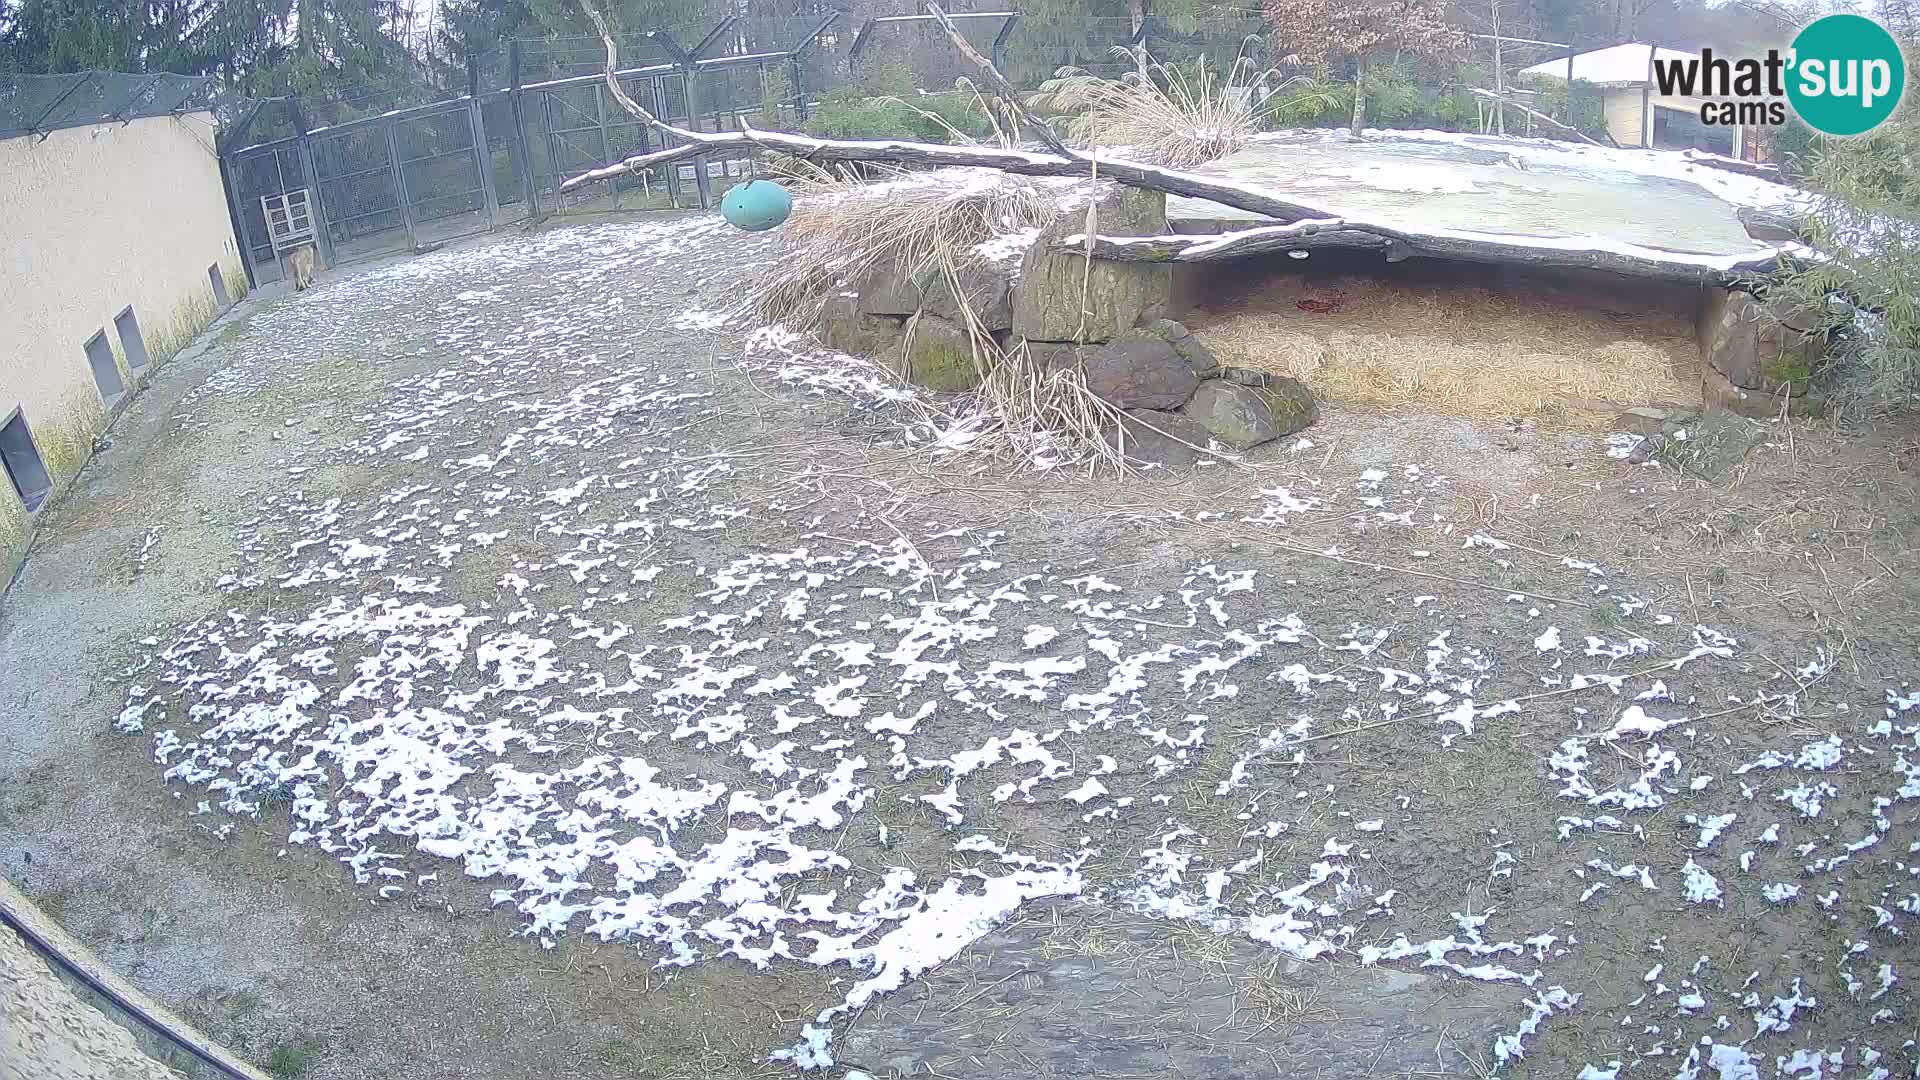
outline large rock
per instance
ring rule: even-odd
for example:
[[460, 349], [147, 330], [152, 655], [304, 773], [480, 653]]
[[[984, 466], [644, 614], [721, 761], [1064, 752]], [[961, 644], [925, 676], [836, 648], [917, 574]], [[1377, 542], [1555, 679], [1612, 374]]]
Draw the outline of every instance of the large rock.
[[1216, 355], [1182, 323], [1171, 319], [1158, 319], [1147, 325], [1143, 331], [1165, 341], [1188, 362], [1196, 375], [1201, 378], [1215, 377], [1222, 370]]
[[[956, 323], [960, 321], [958, 298], [942, 273], [928, 268], [908, 276], [897, 263], [889, 262], [870, 269], [854, 286], [861, 313], [905, 317], [922, 311]], [[987, 331], [1007, 330], [1013, 324], [1009, 276], [1005, 269], [975, 266], [961, 269], [956, 276], [967, 305]]]
[[1244, 450], [1303, 429], [1317, 420], [1317, 409], [1310, 391], [1295, 379], [1264, 375], [1267, 385], [1253, 386], [1222, 378], [1203, 382], [1182, 410], [1185, 415], [1201, 424], [1218, 440], [1237, 450]]
[[1119, 426], [1107, 433], [1108, 444], [1118, 446], [1128, 459], [1143, 464], [1169, 466], [1192, 465], [1203, 457], [1202, 451], [1211, 442], [1211, 433], [1199, 423], [1177, 412], [1137, 409], [1126, 411]]
[[[1077, 210], [1063, 214], [1024, 254], [1018, 281], [1013, 290], [1012, 317], [1014, 332], [1031, 340], [1066, 342], [1109, 341], [1142, 322], [1152, 322], [1164, 313], [1170, 294], [1171, 271], [1167, 265], [1094, 259], [1090, 269], [1085, 255], [1053, 249], [1054, 241], [1085, 230], [1085, 212]], [[1097, 209], [1099, 233], [1110, 236], [1153, 235], [1167, 232], [1164, 194], [1117, 186], [1101, 198]]]
[[912, 384], [934, 391], [957, 391], [971, 388], [979, 382], [969, 335], [964, 328], [944, 319], [924, 314], [913, 323], [904, 352], [905, 375]]
[[918, 285], [894, 262], [885, 262], [873, 267], [854, 284], [853, 288], [858, 296], [858, 308], [863, 314], [909, 316], [920, 310], [922, 299]]
[[1122, 409], [1172, 410], [1184, 404], [1201, 382], [1190, 364], [1164, 339], [1144, 333], [1128, 333], [1114, 340], [1085, 363], [1085, 376], [1088, 388], [1093, 394]]
[[1057, 370], [1084, 369], [1087, 363], [1102, 350], [1103, 346], [1095, 344], [1080, 344], [1068, 342], [1026, 341], [1029, 358], [1036, 370], [1044, 373]]
[[1810, 312], [1785, 310], [1769, 304], [1744, 291], [1715, 288], [1709, 290], [1696, 326], [1702, 363], [1741, 391], [1757, 391], [1761, 396], [1805, 395], [1812, 370], [1824, 354], [1825, 342], [1819, 334], [1808, 332], [1816, 326]]
[[828, 346], [845, 352], [868, 356], [877, 356], [894, 348], [902, 338], [904, 319], [897, 317], [862, 313], [859, 308], [859, 297], [850, 291], [832, 295], [823, 304], [818, 337]]
[[1824, 413], [1826, 406], [1825, 395], [1815, 392], [1797, 394], [1774, 392], [1770, 393], [1737, 386], [1709, 363], [1703, 361], [1700, 366], [1702, 399], [1705, 404], [1748, 417], [1769, 418], [1781, 415], [1783, 399], [1786, 413], [1792, 416], [1818, 416]]
[[[1004, 270], [982, 267], [969, 267], [959, 271], [956, 277], [967, 306], [987, 331], [1008, 330], [1012, 324], [1011, 294], [1008, 273]], [[923, 274], [919, 282], [923, 311], [956, 322], [960, 321], [959, 303], [950, 284], [937, 274]]]

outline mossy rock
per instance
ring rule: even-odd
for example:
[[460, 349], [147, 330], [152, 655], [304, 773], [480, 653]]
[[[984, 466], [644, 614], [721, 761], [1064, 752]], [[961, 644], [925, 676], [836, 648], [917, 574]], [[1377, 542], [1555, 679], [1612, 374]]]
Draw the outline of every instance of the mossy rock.
[[904, 353], [904, 373], [907, 380], [917, 386], [936, 392], [957, 392], [973, 388], [980, 382], [969, 337], [965, 330], [943, 319], [923, 315], [913, 325]]
[[1203, 379], [1218, 376], [1223, 367], [1214, 353], [1181, 322], [1165, 318], [1155, 320], [1143, 328], [1144, 332], [1165, 341], [1190, 365], [1195, 375]]
[[1237, 450], [1244, 450], [1304, 429], [1317, 419], [1317, 409], [1310, 391], [1295, 379], [1266, 375], [1265, 385], [1250, 385], [1224, 378], [1204, 381], [1182, 410], [1185, 415], [1201, 424], [1218, 440]]
[[[1171, 290], [1171, 268], [1163, 264], [1092, 259], [1074, 251], [1056, 250], [1054, 242], [1084, 230], [1087, 218], [1082, 210], [1067, 211], [1045, 230], [1025, 254], [1012, 297], [1012, 329], [1028, 339], [1062, 342], [1109, 341], [1137, 325], [1159, 319], [1167, 307]], [[1097, 209], [1099, 233], [1106, 236], [1157, 235], [1167, 231], [1164, 194], [1118, 187], [1101, 197]]]
[[1696, 325], [1702, 363], [1737, 388], [1766, 395], [1802, 395], [1807, 392], [1812, 375], [1826, 352], [1825, 337], [1812, 329], [1818, 324], [1806, 310], [1783, 308], [1738, 289], [1709, 289]]

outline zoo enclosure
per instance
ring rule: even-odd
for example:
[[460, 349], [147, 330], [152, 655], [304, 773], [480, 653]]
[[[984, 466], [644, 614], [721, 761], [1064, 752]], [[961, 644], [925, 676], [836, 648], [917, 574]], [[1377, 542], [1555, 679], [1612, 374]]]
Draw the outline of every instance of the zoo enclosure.
[[[757, 160], [747, 151], [715, 152], [562, 196], [558, 185], [571, 175], [677, 143], [625, 114], [606, 87], [604, 43], [596, 36], [518, 39], [467, 64], [465, 93], [430, 101], [431, 86], [381, 87], [324, 101], [274, 98], [223, 106], [218, 153], [248, 271], [256, 283], [282, 279], [286, 241], [269, 226], [276, 206], [304, 191], [314, 224], [312, 238], [327, 265], [396, 252], [424, 250], [450, 240], [557, 213], [707, 207], [732, 180], [752, 174]], [[833, 92], [856, 92], [866, 65], [902, 65], [921, 90], [952, 90], [958, 79], [976, 74], [928, 16], [859, 17], [831, 11], [817, 16], [757, 19], [734, 17], [618, 37], [621, 85], [638, 103], [676, 126], [704, 131], [732, 130], [742, 119], [764, 127], [800, 127]], [[956, 26], [1018, 85], [1032, 87], [1068, 64], [1112, 77], [1134, 66], [1115, 46], [1141, 47], [1168, 63], [1204, 60], [1221, 73], [1267, 29], [1258, 14], [1211, 15], [1182, 22], [1096, 18], [1054, 23], [1013, 10], [954, 11]], [[1474, 125], [1473, 104], [1452, 125]]]

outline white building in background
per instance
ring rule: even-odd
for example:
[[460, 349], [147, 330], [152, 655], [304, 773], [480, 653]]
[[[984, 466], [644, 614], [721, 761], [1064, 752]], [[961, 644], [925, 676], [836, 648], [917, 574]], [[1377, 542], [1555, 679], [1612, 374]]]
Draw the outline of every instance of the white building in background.
[[11, 578], [27, 548], [36, 518], [88, 459], [96, 439], [151, 371], [190, 340], [247, 288], [214, 147], [214, 117], [204, 110], [128, 119], [105, 119], [108, 103], [88, 123], [60, 128], [51, 116], [22, 129], [34, 117], [0, 116], [0, 466], [0, 588]]
[[1698, 149], [1743, 158], [1746, 140], [1742, 127], [1704, 125], [1700, 119], [1701, 105], [1722, 99], [1699, 96], [1660, 95], [1654, 79], [1653, 60], [1699, 60], [1698, 54], [1641, 43], [1627, 43], [1541, 63], [1521, 70], [1520, 75], [1561, 79], [1571, 78], [1593, 84], [1602, 90], [1604, 117], [1608, 133], [1619, 146], [1670, 149]]

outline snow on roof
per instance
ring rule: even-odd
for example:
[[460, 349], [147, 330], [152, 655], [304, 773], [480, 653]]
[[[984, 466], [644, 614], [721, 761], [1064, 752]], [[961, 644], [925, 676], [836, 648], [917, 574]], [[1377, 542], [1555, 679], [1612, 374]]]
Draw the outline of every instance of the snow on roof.
[[[1602, 84], [1637, 84], [1650, 82], [1650, 52], [1662, 59], [1679, 59], [1697, 58], [1697, 54], [1640, 43], [1627, 43], [1575, 55], [1573, 59], [1573, 77], [1578, 80]], [[1561, 58], [1522, 69], [1521, 75], [1544, 75], [1565, 79], [1567, 74], [1567, 59]]]

